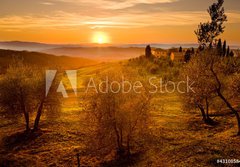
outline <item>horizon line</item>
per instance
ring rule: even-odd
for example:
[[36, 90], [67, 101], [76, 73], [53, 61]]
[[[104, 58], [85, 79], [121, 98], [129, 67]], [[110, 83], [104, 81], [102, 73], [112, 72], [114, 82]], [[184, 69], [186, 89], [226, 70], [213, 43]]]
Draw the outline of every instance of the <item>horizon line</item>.
[[[95, 43], [53, 43], [33, 41], [17, 40], [1, 40], [0, 43], [10, 43], [12, 42], [27, 43], [43, 44], [50, 45], [74, 45], [78, 46], [85, 45], [102, 46], [102, 47], [113, 46], [130, 45], [180, 45], [178, 46], [185, 45], [200, 45], [196, 42], [188, 42], [184, 43], [182, 42], [176, 43], [172, 43], [152, 42], [136, 43], [105, 43], [101, 44]], [[236, 43], [230, 43], [230, 45], [228, 46], [240, 47], [240, 44]]]

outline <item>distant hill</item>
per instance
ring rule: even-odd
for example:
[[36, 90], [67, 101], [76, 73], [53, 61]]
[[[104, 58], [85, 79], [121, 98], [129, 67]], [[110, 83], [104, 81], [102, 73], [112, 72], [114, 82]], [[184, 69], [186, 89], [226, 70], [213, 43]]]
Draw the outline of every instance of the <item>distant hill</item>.
[[[86, 44], [88, 43], [82, 44], [51, 44], [34, 42], [16, 41], [0, 41], [0, 49], [7, 49], [23, 51], [23, 50], [34, 51], [40, 51], [49, 49], [71, 47], [69, 48], [87, 47], [85, 48], [97, 47], [100, 45], [98, 44]], [[155, 43], [144, 43], [140, 44], [105, 44], [100, 46], [107, 47], [127, 48], [144, 48], [149, 44], [152, 46], [150, 47], [166, 49], [175, 48], [179, 48], [181, 45], [183, 49], [184, 48], [197, 48], [199, 45], [196, 43], [177, 43], [173, 44]], [[240, 48], [240, 46], [238, 45], [232, 45], [230, 46], [232, 49], [236, 49]]]
[[25, 50], [32, 51], [38, 51], [46, 49], [49, 49], [59, 47], [61, 46], [59, 45], [46, 44], [40, 43], [30, 42], [14, 41], [9, 41], [7, 42], [0, 42], [0, 49], [8, 49], [21, 51]]
[[22, 51], [26, 50], [29, 51], [39, 51], [43, 50], [56, 48], [63, 47], [79, 47], [84, 45], [66, 44], [49, 44], [33, 42], [16, 41], [6, 41], [4, 42], [0, 42], [0, 49], [6, 49]]
[[70, 57], [64, 56], [56, 56], [54, 55], [37, 52], [19, 51], [8, 50], [4, 50], [0, 49], [0, 65], [1, 71], [7, 68], [9, 64], [14, 60], [12, 59], [21, 59], [25, 62], [23, 63], [30, 64], [39, 66], [50, 67], [60, 67], [64, 69], [73, 69], [91, 65], [96, 64], [98, 63], [95, 61], [83, 58]]
[[49, 44], [32, 42], [14, 41], [9, 41], [5, 42], [0, 42], [0, 49], [7, 49], [21, 51], [34, 51], [61, 56], [63, 55], [77, 57], [83, 57], [88, 59], [92, 59], [104, 61], [120, 60], [125, 59], [136, 57], [137, 57], [144, 53], [144, 50], [145, 46], [143, 47], [134, 47], [128, 46], [130, 47], [120, 46], [111, 46], [107, 44], [105, 45], [101, 45], [101, 47], [100, 48], [98, 44], [81, 44], [83, 45], [75, 44]]
[[50, 49], [42, 51], [42, 52], [56, 55], [64, 55], [78, 57], [82, 57], [87, 58], [104, 61], [107, 61], [122, 60], [137, 57], [143, 54], [144, 54], [145, 48], [133, 47], [124, 48], [122, 47], [63, 47], [59, 48]]

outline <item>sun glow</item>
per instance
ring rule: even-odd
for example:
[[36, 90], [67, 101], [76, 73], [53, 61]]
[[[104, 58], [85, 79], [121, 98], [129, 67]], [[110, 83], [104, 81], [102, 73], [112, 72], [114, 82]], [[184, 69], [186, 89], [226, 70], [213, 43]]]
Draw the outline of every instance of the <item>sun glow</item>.
[[94, 43], [101, 44], [105, 44], [110, 42], [108, 34], [104, 32], [96, 32], [93, 34], [92, 41]]

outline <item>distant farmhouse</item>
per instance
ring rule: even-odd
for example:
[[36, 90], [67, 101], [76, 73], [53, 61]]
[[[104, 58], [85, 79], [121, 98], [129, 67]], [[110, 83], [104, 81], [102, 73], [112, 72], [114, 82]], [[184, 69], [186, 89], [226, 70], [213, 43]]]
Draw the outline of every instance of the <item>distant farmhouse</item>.
[[179, 52], [177, 48], [175, 48], [167, 50], [162, 49], [158, 48], [154, 49], [153, 48], [152, 54], [157, 58], [169, 58], [173, 61], [178, 61], [180, 62], [184, 61], [184, 54], [185, 56], [186, 49], [183, 49], [182, 52]]
[[[192, 52], [189, 54], [193, 55], [196, 51], [196, 49], [192, 48], [192, 50], [191, 50], [187, 48], [181, 48], [181, 52], [180, 49], [176, 48], [167, 49], [167, 50], [159, 48], [156, 48], [152, 50], [152, 55], [153, 53], [154, 57], [159, 58], [168, 58], [173, 61], [182, 62], [186, 61], [185, 60], [185, 55], [188, 50], [189, 50]], [[240, 58], [240, 49], [234, 49], [236, 50], [232, 50], [232, 51], [234, 55], [234, 57], [236, 57]]]
[[163, 49], [157, 48], [153, 50], [152, 53], [155, 57], [160, 58], [162, 57], [167, 58], [168, 56], [168, 51]]
[[171, 60], [174, 61], [183, 62], [184, 60], [184, 58], [185, 52], [171, 52], [170, 57]]

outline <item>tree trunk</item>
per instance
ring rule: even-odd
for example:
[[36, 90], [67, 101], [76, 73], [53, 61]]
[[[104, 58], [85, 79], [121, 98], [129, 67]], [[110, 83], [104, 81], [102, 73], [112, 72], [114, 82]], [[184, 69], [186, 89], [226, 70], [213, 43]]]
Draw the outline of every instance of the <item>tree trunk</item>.
[[202, 116], [204, 122], [206, 123], [207, 120], [204, 108], [200, 105], [198, 105], [199, 110], [200, 109]]
[[34, 131], [38, 130], [38, 128], [40, 120], [42, 113], [44, 102], [44, 100], [42, 100], [39, 107], [38, 108], [37, 114], [35, 120], [34, 127]]
[[213, 125], [214, 123], [214, 121], [210, 118], [209, 113], [209, 105], [208, 98], [205, 98], [206, 108], [206, 121], [205, 122], [210, 125]]
[[237, 135], [240, 136], [240, 117], [237, 110], [235, 110], [225, 97], [223, 95], [219, 89], [217, 92], [219, 97], [221, 98], [230, 110], [234, 113], [237, 120], [238, 126], [238, 131]]
[[206, 103], [206, 116], [207, 120], [211, 120], [211, 118], [209, 116], [209, 103], [207, 98], [205, 99]]
[[116, 122], [114, 122], [114, 126], [113, 124], [114, 128], [114, 130], [116, 135], [117, 141], [117, 148], [118, 146], [117, 150], [117, 154], [118, 158], [124, 157], [123, 156], [125, 152], [125, 150], [122, 143], [122, 138], [121, 140], [122, 136], [120, 136], [120, 134], [116, 124]]
[[230, 110], [234, 113], [237, 120], [238, 126], [238, 131], [237, 135], [240, 136], [240, 117], [237, 110], [234, 109], [230, 103], [229, 101], [228, 103], [228, 101], [221, 92], [222, 85], [217, 75], [218, 74], [214, 72], [213, 67], [213, 63], [211, 66], [211, 70], [213, 74], [218, 85], [217, 89], [216, 90], [216, 91], [218, 95], [224, 102]]
[[130, 150], [130, 135], [128, 135], [127, 138], [127, 154], [129, 157], [131, 153]]
[[77, 157], [78, 167], [80, 167], [81, 166], [80, 161], [80, 154], [78, 152]]
[[26, 132], [29, 132], [30, 131], [29, 122], [29, 114], [26, 110], [25, 104], [23, 98], [21, 98], [21, 108], [24, 115], [26, 126]]
[[29, 122], [29, 113], [25, 111], [24, 110], [24, 115], [26, 126], [26, 132], [29, 132], [30, 131]]

